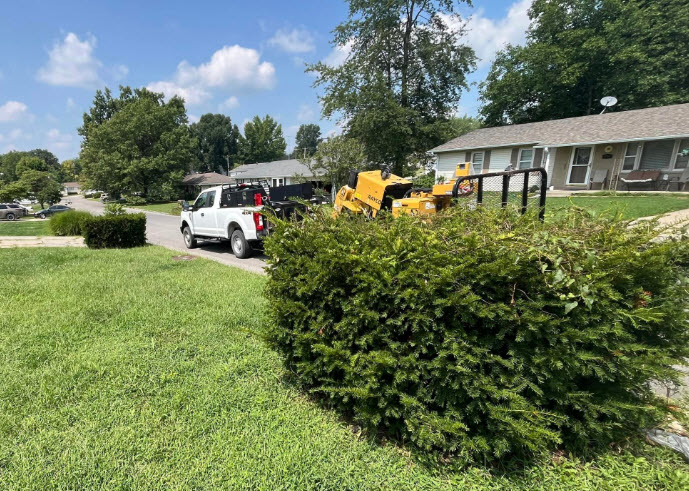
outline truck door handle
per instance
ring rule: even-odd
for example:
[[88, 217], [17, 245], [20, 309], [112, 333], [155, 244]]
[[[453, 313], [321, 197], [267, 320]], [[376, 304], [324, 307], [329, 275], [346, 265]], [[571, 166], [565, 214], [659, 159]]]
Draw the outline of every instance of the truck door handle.
[[203, 213], [201, 213], [202, 218], [204, 216], [206, 215]]

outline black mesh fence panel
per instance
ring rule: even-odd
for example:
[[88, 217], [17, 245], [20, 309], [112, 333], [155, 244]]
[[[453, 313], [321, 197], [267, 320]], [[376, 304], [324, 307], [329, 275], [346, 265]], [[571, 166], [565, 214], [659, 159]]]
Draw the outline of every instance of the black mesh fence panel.
[[471, 207], [481, 206], [494, 207], [513, 207], [524, 213], [531, 209], [539, 210], [539, 215], [542, 220], [544, 216], [547, 180], [546, 170], [542, 168], [535, 168], [468, 176], [458, 179], [455, 184], [453, 196], [459, 200], [459, 204]]

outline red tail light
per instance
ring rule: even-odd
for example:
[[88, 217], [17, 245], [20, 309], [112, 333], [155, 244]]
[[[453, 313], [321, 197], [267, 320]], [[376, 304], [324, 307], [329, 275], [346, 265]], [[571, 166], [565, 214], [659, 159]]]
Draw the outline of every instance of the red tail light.
[[254, 212], [253, 214], [253, 218], [255, 225], [256, 231], [262, 231], [264, 228], [263, 216], [259, 213]]
[[254, 202], [255, 206], [261, 206], [263, 203], [263, 199], [261, 194], [260, 193], [256, 193], [255, 195], [254, 193]]

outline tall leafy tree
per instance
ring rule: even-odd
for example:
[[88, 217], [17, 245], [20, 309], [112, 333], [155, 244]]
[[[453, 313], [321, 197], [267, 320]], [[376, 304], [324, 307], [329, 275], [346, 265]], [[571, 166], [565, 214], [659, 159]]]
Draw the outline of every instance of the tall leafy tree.
[[363, 143], [369, 160], [378, 164], [392, 164], [397, 173], [407, 173], [407, 164], [424, 159], [427, 150], [442, 142], [444, 134], [443, 126], [457, 107], [462, 91], [467, 88], [466, 75], [474, 69], [475, 51], [460, 42], [464, 31], [451, 27], [459, 24], [455, 8], [460, 2], [452, 0], [349, 0], [349, 18], [334, 29], [332, 44], [349, 49], [349, 56], [341, 66], [329, 66], [323, 62], [310, 66], [306, 69], [319, 74], [315, 86], [324, 88], [322, 99], [324, 117], [339, 115], [347, 134]]
[[143, 96], [130, 100], [106, 119], [88, 122], [85, 114], [85, 134], [80, 157], [86, 184], [93, 189], [100, 189], [116, 195], [126, 191], [139, 191], [149, 198], [169, 199], [176, 197], [182, 177], [195, 157], [198, 143], [191, 136], [183, 100], [175, 96], [165, 103], [161, 94], [157, 94], [146, 91]]
[[313, 156], [317, 149], [320, 142], [322, 141], [321, 136], [321, 130], [319, 125], [315, 124], [302, 124], [297, 131], [296, 140], [296, 146], [293, 153], [296, 158], [304, 158]]
[[45, 207], [45, 204], [52, 204], [60, 201], [61, 197], [62, 187], [54, 177], [49, 172], [31, 169], [28, 169], [22, 173], [18, 183], [27, 191], [28, 195], [36, 199], [40, 203], [41, 207]]
[[354, 139], [343, 136], [336, 136], [320, 143], [317, 150], [312, 159], [305, 162], [309, 167], [313, 174], [321, 176], [324, 181], [332, 186], [332, 192], [333, 200], [340, 187], [347, 183], [350, 171], [353, 170], [363, 170], [367, 168], [368, 164], [366, 158], [365, 149], [361, 143]]
[[16, 166], [16, 175], [20, 180], [22, 176], [26, 171], [32, 170], [44, 172], [49, 172], [49, 169], [45, 161], [37, 157], [31, 156], [27, 154], [26, 156], [20, 159]]
[[201, 115], [199, 122], [192, 124], [191, 129], [192, 134], [199, 142], [199, 152], [200, 171], [224, 173], [235, 165], [238, 156], [240, 131], [237, 126], [233, 125], [230, 117], [220, 114], [208, 114]]
[[283, 134], [281, 125], [277, 123], [274, 119], [267, 115], [262, 120], [258, 115], [244, 125], [244, 135], [239, 135], [239, 159], [241, 163], [248, 164], [262, 162], [267, 162], [281, 159], [285, 156], [286, 144]]
[[79, 159], [72, 159], [66, 160], [61, 163], [62, 175], [66, 181], [77, 181], [81, 173], [81, 163]]
[[20, 161], [24, 159], [31, 159], [30, 167], [36, 169], [50, 172], [53, 176], [59, 180], [61, 169], [59, 162], [56, 156], [47, 150], [41, 149], [36, 149], [28, 151], [12, 151], [6, 154], [0, 156], [0, 183], [3, 182], [9, 183], [17, 181], [19, 177], [17, 171], [17, 167]]
[[482, 116], [487, 125], [530, 122], [592, 114], [601, 111], [598, 101], [604, 96], [615, 95], [621, 103], [614, 110], [627, 110], [689, 101], [689, 33], [686, 27], [689, 20], [689, 11], [686, 0], [535, 0], [529, 13], [532, 20], [525, 46], [508, 46], [498, 54], [485, 81], [481, 86]]

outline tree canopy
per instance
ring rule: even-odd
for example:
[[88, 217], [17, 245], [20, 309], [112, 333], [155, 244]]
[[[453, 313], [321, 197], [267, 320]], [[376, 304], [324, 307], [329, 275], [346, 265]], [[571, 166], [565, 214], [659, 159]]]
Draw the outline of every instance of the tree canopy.
[[461, 94], [467, 87], [466, 75], [475, 68], [475, 55], [473, 49], [460, 43], [463, 31], [452, 27], [458, 24], [454, 0], [392, 0], [384, 2], [373, 0], [349, 0], [349, 18], [334, 29], [332, 44], [349, 51], [349, 56], [341, 66], [330, 66], [322, 62], [309, 66], [307, 70], [317, 73], [316, 87], [324, 87], [324, 94], [321, 98], [324, 117], [340, 116], [347, 135], [363, 143], [368, 160], [377, 164], [392, 164], [395, 172], [405, 174], [408, 162], [423, 160], [427, 150], [441, 143], [446, 132], [445, 126], [457, 107]]
[[37, 170], [49, 171], [53, 177], [59, 181], [61, 180], [61, 167], [59, 161], [56, 156], [47, 150], [43, 149], [35, 149], [28, 151], [12, 151], [0, 156], [0, 183], [12, 183], [19, 179], [17, 168], [18, 164], [24, 159], [28, 159], [24, 165], [33, 168], [41, 168]]
[[333, 198], [341, 186], [347, 182], [349, 174], [351, 170], [364, 170], [367, 166], [367, 162], [364, 147], [357, 140], [344, 136], [336, 136], [320, 143], [312, 161], [306, 162], [313, 174], [321, 176], [323, 181], [332, 185], [332, 192]]
[[230, 117], [225, 115], [208, 113], [201, 116], [199, 121], [191, 125], [191, 133], [199, 142], [198, 158], [200, 165], [200, 171], [224, 173], [233, 167], [237, 161], [239, 148], [239, 137], [240, 133], [237, 125], [233, 125]]
[[239, 135], [239, 161], [244, 164], [274, 161], [285, 157], [286, 142], [283, 136], [282, 126], [267, 114], [262, 120], [258, 115], [244, 125], [244, 135]]
[[481, 87], [482, 108], [481, 114], [485, 123], [492, 126], [513, 123], [522, 123], [592, 114], [602, 109], [598, 102], [603, 96], [616, 96], [620, 101], [614, 110], [628, 110], [689, 101], [689, 32], [686, 27], [689, 22], [689, 11], [685, 0], [535, 0], [529, 13], [532, 23], [527, 33], [526, 46], [508, 46], [498, 53], [486, 80]]
[[126, 191], [138, 191], [150, 198], [170, 199], [175, 197], [183, 176], [195, 159], [198, 143], [190, 134], [183, 99], [174, 96], [165, 104], [162, 95], [142, 89], [121, 88], [121, 99], [114, 99], [98, 92], [94, 101], [94, 105], [84, 117], [84, 125], [80, 130], [84, 136], [80, 158], [83, 173], [87, 185], [94, 189], [100, 189], [116, 195]]
[[296, 158], [304, 158], [313, 156], [317, 149], [320, 142], [322, 141], [321, 136], [321, 130], [319, 125], [315, 124], [301, 124], [297, 132], [296, 139], [296, 146], [293, 153]]

